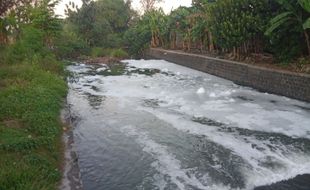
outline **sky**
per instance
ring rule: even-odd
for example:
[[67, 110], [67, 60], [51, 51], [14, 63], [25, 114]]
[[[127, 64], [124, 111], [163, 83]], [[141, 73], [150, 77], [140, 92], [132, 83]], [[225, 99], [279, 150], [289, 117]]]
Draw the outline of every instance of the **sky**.
[[[165, 12], [165, 13], [169, 13], [171, 10], [172, 9], [178, 8], [180, 6], [190, 6], [192, 1], [193, 0], [163, 0], [163, 2], [159, 4], [160, 8], [161, 6]], [[69, 3], [70, 0], [66, 0], [62, 0], [60, 4], [57, 6], [55, 11], [57, 15], [65, 16], [64, 15], [64, 13], [65, 5]], [[140, 8], [140, 0], [133, 0], [132, 3], [133, 8], [137, 10], [141, 9]], [[77, 5], [79, 6], [82, 4], [81, 1], [82, 0], [71, 0], [73, 2]]]

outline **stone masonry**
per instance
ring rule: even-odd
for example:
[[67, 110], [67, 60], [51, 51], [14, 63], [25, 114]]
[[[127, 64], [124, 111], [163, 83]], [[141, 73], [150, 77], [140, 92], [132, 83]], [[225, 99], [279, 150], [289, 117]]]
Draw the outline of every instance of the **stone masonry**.
[[202, 55], [198, 55], [176, 51], [151, 48], [147, 54], [147, 58], [163, 59], [165, 60], [197, 70], [230, 80], [237, 84], [254, 88], [260, 91], [281, 95], [300, 100], [310, 102], [310, 74], [305, 74], [295, 73], [287, 71], [282, 71], [250, 65], [238, 62], [215, 58]]

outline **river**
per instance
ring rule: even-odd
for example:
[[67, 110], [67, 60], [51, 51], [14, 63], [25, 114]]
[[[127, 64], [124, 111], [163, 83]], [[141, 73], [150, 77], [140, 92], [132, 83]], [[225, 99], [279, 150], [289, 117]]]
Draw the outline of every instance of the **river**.
[[88, 65], [76, 63], [67, 68], [70, 72], [68, 79], [70, 89], [68, 95], [68, 103], [74, 126], [74, 135], [84, 190], [197, 190], [250, 190], [262, 186], [261, 189], [268, 189], [274, 187], [269, 185], [301, 175], [301, 179], [295, 180], [291, 183], [282, 183], [274, 189], [293, 190], [309, 189], [310, 177], [302, 174], [310, 174], [310, 104], [280, 96], [259, 92], [254, 89], [237, 85], [230, 81], [161, 60], [125, 60], [118, 64], [102, 65]]

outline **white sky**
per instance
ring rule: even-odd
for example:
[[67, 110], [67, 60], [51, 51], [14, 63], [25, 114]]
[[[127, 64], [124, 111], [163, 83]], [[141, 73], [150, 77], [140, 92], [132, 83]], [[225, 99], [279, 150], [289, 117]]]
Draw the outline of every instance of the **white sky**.
[[[190, 6], [192, 1], [193, 0], [163, 0], [163, 2], [158, 6], [162, 7], [165, 12], [168, 13], [172, 10], [170, 9], [175, 9], [179, 7], [180, 6]], [[65, 4], [68, 4], [70, 0], [66, 0], [62, 0], [60, 4], [56, 7], [56, 11], [55, 11], [57, 15], [65, 16], [64, 15]], [[133, 0], [132, 3], [133, 8], [137, 10], [141, 9], [140, 8], [140, 0]], [[77, 5], [79, 6], [82, 4], [81, 1], [82, 0], [71, 0], [73, 2]]]

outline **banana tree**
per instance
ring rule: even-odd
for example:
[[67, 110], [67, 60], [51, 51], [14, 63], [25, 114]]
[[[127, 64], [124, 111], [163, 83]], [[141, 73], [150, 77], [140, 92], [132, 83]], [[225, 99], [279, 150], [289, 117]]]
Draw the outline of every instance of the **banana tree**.
[[190, 8], [186, 7], [179, 7], [179, 8], [171, 12], [170, 16], [170, 23], [172, 35], [172, 38], [174, 46], [176, 46], [177, 40], [176, 38], [177, 34], [178, 34], [182, 36], [183, 44], [183, 50], [188, 49], [189, 40], [191, 31], [191, 27], [189, 24], [188, 16], [190, 15]]
[[283, 12], [278, 15], [272, 19], [270, 21], [270, 27], [266, 30], [265, 34], [269, 36], [277, 30], [281, 28], [285, 23], [287, 27], [296, 26], [301, 30], [302, 30], [304, 35], [308, 50], [309, 57], [310, 55], [310, 40], [309, 36], [308, 31], [310, 28], [310, 19], [309, 15], [310, 11], [310, 0], [300, 0], [296, 1], [278, 0], [276, 1], [284, 8], [285, 12]]
[[186, 19], [189, 14], [189, 11], [187, 7], [180, 7], [172, 11], [168, 18], [168, 25], [170, 32], [170, 36], [171, 46], [173, 49], [178, 48], [178, 42], [180, 42], [177, 37], [178, 35], [182, 36], [181, 39], [182, 37], [183, 49], [184, 47], [184, 41], [187, 31], [188, 27], [189, 27]]
[[151, 47], [159, 47], [160, 45], [164, 45], [164, 41], [163, 38], [166, 32], [166, 17], [162, 9], [158, 9], [160, 10], [152, 10], [146, 13], [144, 16], [148, 18], [149, 22], [150, 23], [148, 23], [151, 30], [152, 38], [151, 43]]
[[209, 27], [216, 45], [221, 52], [232, 54], [231, 55], [233, 59], [243, 59], [253, 53], [257, 54], [263, 52], [262, 41], [262, 37], [265, 30], [264, 27], [269, 20], [268, 17], [268, 0], [219, 0], [215, 3], [211, 3], [207, 6]]
[[193, 34], [194, 40], [200, 39], [201, 41], [201, 50], [203, 50], [203, 46], [207, 46], [207, 50], [212, 53], [214, 50], [213, 36], [210, 29], [210, 17], [209, 7], [216, 2], [214, 1], [216, 0], [193, 0], [192, 2], [193, 6], [196, 10], [197, 13], [199, 13], [197, 16], [196, 22], [193, 28]]

